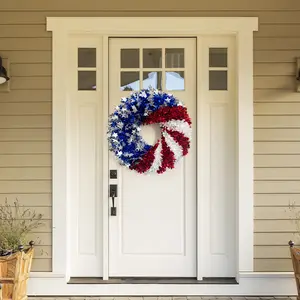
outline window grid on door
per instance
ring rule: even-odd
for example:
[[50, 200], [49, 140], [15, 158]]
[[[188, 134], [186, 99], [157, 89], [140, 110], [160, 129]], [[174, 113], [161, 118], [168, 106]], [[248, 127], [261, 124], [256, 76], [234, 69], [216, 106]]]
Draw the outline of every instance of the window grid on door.
[[224, 91], [228, 90], [228, 49], [226, 48], [217, 48], [213, 47], [209, 49], [209, 90], [212, 91], [222, 90]]
[[[120, 52], [120, 87], [121, 91], [132, 91], [150, 87], [161, 90], [173, 91], [176, 90], [184, 90], [185, 88], [184, 80], [185, 68], [185, 63], [184, 48], [131, 48], [133, 49], [126, 48], [122, 48]], [[146, 55], [152, 56], [152, 67], [151, 64], [151, 58], [146, 58]]]
[[90, 91], [97, 90], [96, 84], [97, 78], [96, 79], [97, 74], [96, 61], [96, 48], [78, 48], [77, 53], [77, 77], [78, 91]]

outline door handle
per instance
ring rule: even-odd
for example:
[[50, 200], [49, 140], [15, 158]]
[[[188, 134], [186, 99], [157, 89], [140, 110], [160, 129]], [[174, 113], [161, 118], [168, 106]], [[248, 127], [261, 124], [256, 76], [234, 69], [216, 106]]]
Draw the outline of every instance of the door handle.
[[115, 197], [117, 197], [117, 185], [115, 184], [111, 184], [110, 187], [110, 196], [112, 199], [112, 206], [110, 211], [110, 215], [112, 216], [116, 216], [117, 214], [117, 208], [115, 206]]
[[115, 206], [115, 198], [114, 194], [110, 197], [112, 197], [112, 204], [111, 211], [110, 215], [112, 216], [116, 216], [117, 214], [117, 208]]

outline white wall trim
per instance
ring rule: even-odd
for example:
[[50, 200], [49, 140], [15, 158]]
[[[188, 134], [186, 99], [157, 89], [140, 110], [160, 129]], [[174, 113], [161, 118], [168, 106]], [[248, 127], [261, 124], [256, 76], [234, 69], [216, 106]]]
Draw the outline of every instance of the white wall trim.
[[52, 183], [52, 193], [53, 197], [52, 201], [53, 211], [53, 215], [52, 224], [53, 228], [52, 245], [53, 250], [52, 263], [52, 269], [53, 273], [58, 273], [67, 274], [67, 215], [68, 211], [67, 206], [67, 190], [68, 186], [67, 167], [67, 145], [66, 141], [67, 131], [67, 94], [66, 81], [61, 78], [67, 78], [65, 63], [65, 59], [67, 56], [67, 41], [65, 37], [68, 33], [62, 30], [54, 35], [52, 41], [53, 45], [52, 58], [52, 70], [53, 74], [60, 74], [57, 76], [53, 76], [52, 80], [53, 93], [52, 104], [52, 174], [53, 178]]
[[101, 34], [110, 36], [118, 34], [127, 36], [162, 35], [180, 35], [223, 34], [246, 32], [252, 32], [258, 29], [258, 18], [254, 17], [129, 17], [47, 17], [47, 30], [57, 32], [62, 28], [70, 33], [82, 33]]
[[238, 173], [237, 193], [238, 205], [237, 203], [238, 229], [238, 251], [239, 255], [238, 268], [238, 272], [249, 272], [253, 270], [253, 262], [254, 252], [253, 248], [254, 230], [254, 199], [254, 190], [253, 186], [254, 176], [253, 174], [254, 166], [253, 156], [254, 152], [253, 121], [253, 34], [248, 31], [241, 31], [237, 36], [236, 44], [237, 62], [237, 119], [237, 130], [238, 156], [237, 175]]
[[[103, 276], [103, 280], [107, 280], [109, 277], [109, 222], [109, 217], [107, 212], [109, 211], [109, 195], [108, 188], [103, 188], [103, 230], [102, 241], [103, 245], [102, 249], [103, 253], [103, 263], [102, 261], [103, 268], [102, 272]], [[103, 76], [102, 87], [108, 87], [103, 89], [103, 93], [102, 97], [103, 101], [103, 122], [104, 120], [103, 129], [103, 136], [107, 135], [106, 134], [106, 129], [108, 125], [107, 114], [109, 110], [108, 105], [108, 101], [104, 100], [109, 98], [108, 89], [109, 84], [108, 76]], [[103, 166], [103, 187], [108, 187], [109, 183], [109, 157], [108, 153], [109, 151], [108, 147], [108, 143], [103, 143], [103, 158], [102, 162]], [[108, 36], [102, 36], [102, 62], [103, 74], [109, 74], [109, 62], [108, 58], [109, 48], [109, 40]]]
[[297, 296], [297, 291], [293, 274], [289, 273], [240, 273], [240, 283], [233, 285], [208, 285], [200, 284], [186, 285], [140, 284], [120, 284], [122, 285], [114, 284], [94, 284], [90, 285], [80, 284], [66, 284], [66, 279], [53, 276], [36, 278], [31, 278], [29, 282], [28, 291], [28, 296], [50, 296], [54, 295], [59, 296], [122, 296], [126, 295], [143, 296], [159, 295], [162, 296], [250, 296]]
[[[238, 79], [237, 86], [238, 114], [239, 131], [238, 136], [239, 158], [238, 171], [239, 177], [237, 194], [239, 199], [238, 212], [238, 256], [239, 271], [253, 272], [253, 140], [253, 38], [253, 31], [258, 30], [258, 18], [250, 17], [216, 17], [208, 18], [196, 17], [190, 18], [171, 17], [165, 18], [153, 17], [149, 18], [121, 17], [93, 17], [89, 18], [73, 17], [48, 17], [47, 22], [47, 30], [53, 32], [53, 273], [66, 275], [64, 279], [55, 279], [58, 285], [54, 292], [51, 278], [32, 278], [30, 288], [31, 293], [40, 294], [56, 294], [58, 289], [63, 294], [70, 292], [77, 294], [99, 293], [104, 294], [122, 294], [145, 293], [149, 287], [142, 285], [138, 285], [134, 288], [130, 285], [102, 285], [88, 286], [88, 292], [85, 285], [67, 285], [68, 271], [68, 207], [71, 199], [68, 199], [68, 171], [67, 167], [68, 151], [67, 147], [66, 108], [68, 104], [67, 79], [67, 53], [68, 37], [73, 34], [95, 34], [108, 37], [119, 36], [125, 37], [144, 36], [193, 36], [218, 34], [219, 35], [235, 35], [237, 43]], [[173, 290], [175, 294], [189, 294], [203, 290], [204, 294], [212, 291], [211, 287], [204, 285], [191, 286], [187, 285], [176, 286], [170, 285], [160, 285], [155, 287], [156, 294], [164, 294], [164, 289], [169, 293]], [[214, 294], [218, 291], [233, 294], [245, 286], [245, 279], [238, 272], [240, 279], [239, 287], [229, 286], [214, 286]], [[103, 87], [108, 84], [104, 78]], [[259, 288], [255, 286], [254, 291]], [[108, 232], [104, 232], [105, 237]]]
[[[201, 166], [204, 160], [204, 156], [202, 151], [197, 151], [197, 182], [196, 180], [197, 188], [197, 248], [197, 280], [203, 280], [203, 269], [204, 253], [203, 255], [204, 250], [201, 246], [204, 240], [203, 235], [203, 228], [201, 220], [203, 219], [203, 215], [205, 210], [204, 208], [204, 204], [202, 201], [198, 201], [199, 199], [203, 199], [204, 193], [204, 181], [202, 180], [204, 171]], [[197, 60], [197, 74], [201, 74], [202, 63], [202, 53], [198, 50], [202, 48], [202, 38], [197, 37], [197, 50], [196, 54]], [[200, 78], [202, 76], [197, 76], [197, 82], [196, 95], [197, 101], [201, 97], [201, 91], [199, 87], [201, 87], [201, 83]], [[203, 136], [203, 129], [200, 125], [201, 122], [197, 122], [197, 136]], [[202, 142], [202, 138], [197, 138], [197, 149], [203, 149]], [[201, 108], [202, 110], [201, 104], [197, 102], [197, 117], [201, 115]]]

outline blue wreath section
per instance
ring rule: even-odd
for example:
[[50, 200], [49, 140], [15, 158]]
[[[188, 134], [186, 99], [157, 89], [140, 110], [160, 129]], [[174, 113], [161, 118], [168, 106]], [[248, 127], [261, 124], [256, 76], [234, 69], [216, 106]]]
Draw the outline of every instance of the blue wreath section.
[[175, 107], [181, 105], [180, 101], [171, 94], [156, 90], [147, 89], [143, 89], [137, 92], [133, 92], [127, 97], [121, 98], [121, 104], [117, 106], [114, 112], [109, 116], [108, 129], [108, 133], [109, 149], [115, 154], [121, 164], [129, 167], [143, 156], [147, 152], [153, 147], [146, 143], [140, 134], [141, 126], [146, 117], [163, 106]]

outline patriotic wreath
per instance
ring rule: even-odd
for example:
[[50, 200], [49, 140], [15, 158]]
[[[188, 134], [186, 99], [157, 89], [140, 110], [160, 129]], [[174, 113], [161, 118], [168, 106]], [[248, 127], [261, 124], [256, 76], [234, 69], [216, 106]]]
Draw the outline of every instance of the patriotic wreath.
[[[188, 114], [187, 109], [174, 95], [157, 90], [149, 89], [144, 89], [137, 92], [132, 92], [130, 96], [121, 99], [121, 103], [109, 117], [108, 130], [108, 134], [109, 148], [115, 155], [120, 164], [125, 166], [139, 173], [149, 174], [150, 173], [163, 173], [168, 169], [173, 169], [180, 158], [188, 154], [192, 130], [191, 125], [191, 120]], [[161, 131], [161, 138], [153, 145], [147, 144], [140, 134], [141, 125], [159, 124]]]

